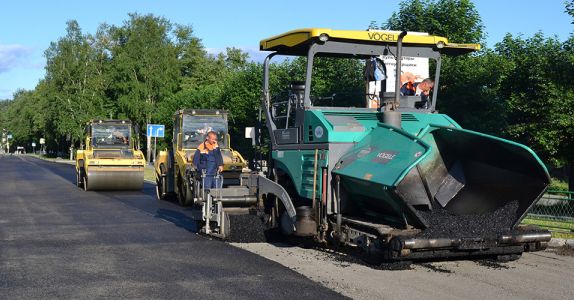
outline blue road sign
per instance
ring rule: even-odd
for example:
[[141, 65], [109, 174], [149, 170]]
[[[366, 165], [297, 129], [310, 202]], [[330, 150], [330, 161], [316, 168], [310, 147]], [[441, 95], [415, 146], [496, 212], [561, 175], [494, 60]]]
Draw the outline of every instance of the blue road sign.
[[163, 138], [164, 136], [165, 131], [165, 127], [164, 125], [154, 124], [147, 124], [147, 136], [150, 137], [158, 137]]

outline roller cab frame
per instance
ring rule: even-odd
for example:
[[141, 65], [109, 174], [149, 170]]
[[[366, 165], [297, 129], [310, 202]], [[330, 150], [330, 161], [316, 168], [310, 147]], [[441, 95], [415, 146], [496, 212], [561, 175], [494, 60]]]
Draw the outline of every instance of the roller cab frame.
[[[544, 250], [550, 238], [550, 233], [537, 227], [519, 225], [521, 221], [546, 190], [549, 183], [548, 171], [533, 151], [525, 146], [511, 141], [465, 129], [448, 116], [436, 110], [440, 85], [441, 57], [464, 55], [480, 49], [479, 44], [456, 44], [443, 37], [394, 31], [358, 31], [311, 28], [296, 30], [262, 40], [259, 50], [271, 52], [264, 61], [263, 86], [260, 122], [266, 125], [270, 141], [269, 178], [283, 186], [296, 210], [295, 218], [284, 214], [287, 210], [278, 203], [273, 216], [285, 234], [312, 238], [318, 242], [340, 244], [360, 248], [386, 260], [493, 255], [519, 255], [524, 251]], [[336, 106], [342, 100], [332, 96], [330, 106], [321, 106], [317, 100], [324, 95], [312, 95], [314, 64], [320, 57], [367, 60], [381, 55], [394, 56], [400, 69], [402, 56], [425, 57], [435, 61], [434, 86], [429, 105], [422, 108], [416, 106], [417, 96], [399, 96], [400, 80], [397, 75], [395, 89], [380, 98], [392, 107], [369, 108]], [[298, 56], [306, 58], [305, 80], [293, 81], [286, 96], [270, 94], [270, 61], [277, 56]], [[506, 214], [504, 218], [495, 219], [502, 213]]]
[[129, 120], [92, 120], [86, 124], [86, 136], [83, 149], [76, 151], [76, 177], [77, 186], [89, 190], [139, 190], [143, 188], [144, 178], [145, 159], [143, 154], [137, 147], [138, 142], [137, 135], [133, 133], [132, 124]]

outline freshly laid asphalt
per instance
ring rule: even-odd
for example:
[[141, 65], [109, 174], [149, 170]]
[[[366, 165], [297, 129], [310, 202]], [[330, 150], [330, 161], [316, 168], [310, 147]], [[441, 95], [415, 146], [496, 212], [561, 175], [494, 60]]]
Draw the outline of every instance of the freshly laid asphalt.
[[154, 186], [146, 183], [143, 191], [86, 192], [75, 186], [74, 166], [49, 162], [26, 156], [0, 156], [0, 299], [91, 298], [181, 298], [226, 299], [230, 298], [269, 299], [336, 299], [342, 296], [277, 263], [225, 243], [196, 234], [190, 211], [173, 203], [155, 201]]

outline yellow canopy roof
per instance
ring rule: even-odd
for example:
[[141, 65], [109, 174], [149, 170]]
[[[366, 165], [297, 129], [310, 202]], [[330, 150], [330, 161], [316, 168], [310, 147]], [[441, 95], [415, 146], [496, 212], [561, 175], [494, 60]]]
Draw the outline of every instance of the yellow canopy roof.
[[[260, 50], [265, 51], [281, 51], [282, 49], [303, 48], [311, 41], [321, 38], [327, 38], [330, 40], [335, 40], [361, 44], [372, 44], [385, 43], [389, 44], [396, 43], [400, 32], [396, 31], [335, 30], [324, 28], [307, 28], [305, 29], [299, 29], [265, 39], [260, 42]], [[411, 45], [435, 47], [440, 41], [445, 50], [452, 50], [459, 49], [460, 54], [480, 50], [480, 44], [463, 44], [449, 43], [447, 38], [438, 36], [415, 34], [407, 34], [403, 40], [403, 45], [407, 47]]]

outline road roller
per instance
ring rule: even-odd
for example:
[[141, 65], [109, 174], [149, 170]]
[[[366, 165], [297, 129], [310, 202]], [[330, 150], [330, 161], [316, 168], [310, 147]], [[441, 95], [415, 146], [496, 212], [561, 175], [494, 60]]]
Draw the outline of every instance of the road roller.
[[[252, 242], [265, 241], [265, 235], [266, 229], [264, 219], [265, 195], [283, 195], [283, 200], [287, 200], [285, 191], [281, 186], [257, 172], [253, 172], [247, 168], [247, 163], [241, 154], [232, 148], [228, 130], [228, 112], [220, 109], [183, 109], [175, 112], [173, 116], [173, 149], [160, 151], [155, 161], [154, 166], [156, 174], [156, 191], [158, 200], [176, 200], [181, 205], [190, 207], [194, 219], [198, 226], [197, 231], [229, 241], [240, 242]], [[223, 159], [223, 171], [217, 175], [217, 181], [222, 183], [216, 188], [204, 188], [205, 176], [193, 163], [193, 158], [199, 145], [205, 141], [209, 132], [216, 132], [218, 139], [218, 143]], [[285, 202], [288, 207], [290, 202]]]
[[[407, 260], [478, 256], [494, 256], [504, 259], [516, 259], [525, 251], [544, 250], [551, 237], [549, 231], [519, 224], [545, 192], [550, 182], [549, 173], [539, 157], [527, 146], [498, 137], [462, 128], [456, 121], [436, 109], [439, 100], [441, 59], [445, 56], [465, 55], [480, 49], [480, 45], [451, 43], [447, 38], [428, 34], [393, 31], [361, 31], [311, 28], [295, 30], [262, 40], [259, 47], [263, 51], [270, 51], [263, 63], [263, 87], [260, 121], [267, 131], [266, 138], [257, 137], [257, 143], [268, 149], [267, 179], [280, 185], [283, 190], [267, 196], [263, 207], [265, 228], [276, 228], [284, 235], [310, 238], [319, 243], [362, 249], [371, 256], [386, 260]], [[387, 71], [384, 76], [370, 80], [354, 94], [339, 94], [330, 90], [326, 96], [313, 94], [325, 86], [325, 79], [340, 77], [339, 70], [330, 70], [331, 74], [322, 74], [319, 88], [313, 86], [317, 62], [326, 59], [358, 59], [365, 62], [365, 75], [369, 74], [372, 60], [380, 60], [387, 66], [373, 72]], [[270, 83], [271, 61], [278, 56], [282, 61], [286, 56], [306, 58], [305, 75], [295, 79], [284, 91], [273, 95]], [[407, 67], [429, 83], [426, 89], [409, 95], [401, 92], [401, 87], [406, 84]], [[260, 188], [255, 181], [254, 190]]]
[[76, 177], [77, 186], [87, 190], [139, 190], [143, 189], [145, 160], [143, 153], [138, 149], [137, 132], [133, 134], [132, 123], [128, 120], [94, 120], [87, 123], [85, 143], [83, 149], [76, 151]]

